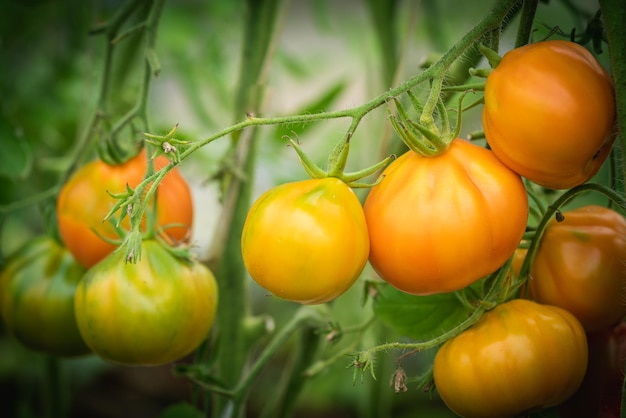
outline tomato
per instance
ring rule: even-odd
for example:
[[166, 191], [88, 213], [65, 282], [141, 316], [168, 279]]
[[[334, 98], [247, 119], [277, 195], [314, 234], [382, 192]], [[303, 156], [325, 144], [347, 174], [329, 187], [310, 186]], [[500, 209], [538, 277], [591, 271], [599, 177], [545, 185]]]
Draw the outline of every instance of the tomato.
[[74, 296], [77, 286], [85, 271], [74, 259], [70, 253], [55, 240], [47, 236], [40, 236], [29, 241], [10, 257], [0, 276], [0, 313], [8, 331], [27, 348], [57, 356], [73, 356], [90, 353], [79, 332], [74, 315]]
[[573, 394], [581, 384], [587, 367], [588, 353], [585, 332], [574, 316], [560, 308], [521, 299], [515, 299], [498, 306], [485, 314], [474, 326], [443, 344], [435, 356], [434, 365], [434, 379], [437, 390], [448, 407], [462, 417], [499, 418], [516, 416], [527, 411], [558, 405]]
[[503, 265], [516, 249], [525, 230], [528, 217], [528, 201], [526, 191], [520, 177], [505, 166], [489, 150], [457, 138], [444, 153], [434, 157], [424, 157], [411, 151], [402, 155], [384, 170], [380, 183], [371, 189], [364, 206], [371, 246], [369, 261], [382, 278], [398, 289], [411, 294], [424, 295], [458, 290], [493, 272]]
[[113, 252], [87, 272], [77, 290], [75, 297], [75, 310], [78, 327], [85, 341], [95, 354], [111, 362], [130, 365], [160, 365], [175, 361], [192, 352], [207, 336], [212, 326], [218, 301], [217, 287], [213, 274], [200, 262], [184, 260], [176, 257], [158, 241], [147, 240], [142, 243], [141, 259], [135, 264], [125, 262], [123, 251]]
[[563, 403], [559, 408], [561, 418], [591, 417], [598, 418], [620, 418], [622, 385], [624, 377], [624, 366], [626, 358], [626, 323], [621, 323], [615, 327], [593, 332], [588, 332], [587, 337], [589, 352], [589, 361], [586, 374], [582, 384], [573, 396]]
[[553, 220], [548, 224], [530, 270], [529, 288], [530, 294], [536, 301], [561, 307], [573, 313], [588, 331], [605, 329], [619, 322], [626, 314], [626, 269], [623, 264], [626, 259], [626, 219], [616, 211], [596, 205], [592, 205], [564, 212], [564, 219], [561, 223]]
[[344, 293], [356, 281], [367, 262], [369, 247], [368, 233], [362, 206], [352, 189], [339, 179], [331, 178], [311, 179], [283, 184], [271, 189], [258, 198], [249, 211], [243, 228], [241, 244], [243, 259], [250, 276], [262, 287], [280, 298], [305, 304], [316, 304], [329, 301]]
[[[94, 231], [108, 238], [115, 239], [119, 238], [110, 222], [103, 223], [103, 219], [116, 202], [107, 192], [117, 193], [124, 192], [127, 184], [133, 188], [144, 179], [147, 167], [146, 151], [144, 150], [135, 157], [121, 165], [109, 165], [100, 160], [93, 161], [78, 169], [61, 189], [57, 203], [57, 216], [59, 231], [63, 241], [70, 251], [83, 266], [90, 268], [117, 247], [100, 238]], [[193, 218], [193, 202], [188, 184], [177, 169], [172, 169], [159, 185], [156, 208], [159, 226], [166, 227], [166, 235], [177, 242], [183, 240], [190, 234]], [[161, 156], [155, 160], [155, 169], [159, 169], [168, 164], [167, 157]], [[128, 226], [127, 220], [122, 225]]]
[[522, 176], [544, 187], [555, 189], [570, 188], [585, 182], [596, 174], [610, 152], [614, 139], [613, 130], [615, 115], [614, 90], [610, 76], [585, 48], [575, 43], [559, 40], [534, 43], [514, 49], [505, 54], [499, 64], [489, 75], [486, 82], [482, 121], [487, 140], [494, 153], [508, 166]]

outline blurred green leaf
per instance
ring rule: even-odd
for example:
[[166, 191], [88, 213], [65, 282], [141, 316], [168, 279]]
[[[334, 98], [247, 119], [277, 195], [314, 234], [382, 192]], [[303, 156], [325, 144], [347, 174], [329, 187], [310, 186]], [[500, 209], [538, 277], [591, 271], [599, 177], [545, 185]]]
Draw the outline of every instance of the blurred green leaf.
[[27, 178], [31, 171], [33, 164], [33, 157], [31, 149], [26, 141], [13, 135], [8, 134], [4, 133], [5, 140], [3, 140], [3, 148], [0, 154], [0, 176], [15, 180]]
[[[328, 111], [331, 106], [346, 88], [346, 82], [341, 81], [330, 87], [319, 96], [292, 114], [310, 114]], [[274, 137], [280, 140], [285, 136], [300, 136], [312, 126], [311, 124], [304, 124], [292, 125], [285, 124], [276, 126], [276, 131]]]
[[191, 405], [185, 402], [181, 402], [170, 406], [164, 411], [162, 413], [159, 418], [203, 418], [204, 414], [200, 411]]
[[398, 334], [417, 340], [425, 340], [441, 334], [453, 328], [467, 318], [470, 313], [453, 293], [447, 293], [424, 296], [415, 296], [400, 291], [386, 284], [377, 287], [379, 292], [374, 299], [373, 308], [379, 319]]

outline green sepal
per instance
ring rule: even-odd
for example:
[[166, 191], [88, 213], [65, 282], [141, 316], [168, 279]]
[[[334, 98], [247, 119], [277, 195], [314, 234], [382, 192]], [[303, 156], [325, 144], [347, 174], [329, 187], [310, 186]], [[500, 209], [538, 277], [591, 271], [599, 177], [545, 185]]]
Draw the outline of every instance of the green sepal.
[[296, 152], [302, 164], [304, 169], [311, 178], [318, 179], [328, 177], [327, 173], [316, 164], [308, 157], [297, 143], [292, 138], [288, 138], [289, 142]]
[[483, 44], [479, 42], [478, 49], [481, 53], [487, 59], [489, 63], [491, 68], [496, 68], [499, 64], [501, 62], [502, 58], [497, 52]]

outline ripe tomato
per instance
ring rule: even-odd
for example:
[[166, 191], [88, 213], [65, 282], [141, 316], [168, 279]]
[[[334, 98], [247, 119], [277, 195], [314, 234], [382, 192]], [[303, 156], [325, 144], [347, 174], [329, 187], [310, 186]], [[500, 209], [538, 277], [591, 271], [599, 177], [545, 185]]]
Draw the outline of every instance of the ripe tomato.
[[504, 55], [503, 59], [487, 78], [482, 119], [487, 140], [494, 153], [509, 167], [524, 177], [542, 186], [555, 189], [570, 188], [583, 183], [596, 174], [610, 152], [614, 138], [612, 134], [615, 117], [614, 90], [610, 76], [585, 48], [573, 42], [555, 40], [534, 43], [512, 50]]
[[525, 230], [528, 216], [528, 201], [526, 191], [520, 177], [505, 166], [488, 150], [461, 139], [455, 139], [445, 153], [435, 157], [424, 157], [409, 151], [385, 168], [381, 182], [371, 189], [364, 206], [371, 246], [369, 261], [381, 277], [400, 290], [411, 294], [424, 295], [458, 290], [493, 272], [503, 265], [516, 249]]
[[305, 304], [315, 304], [330, 301], [345, 292], [355, 282], [367, 262], [369, 247], [367, 228], [361, 204], [352, 189], [338, 178], [323, 178], [282, 184], [264, 193], [251, 207], [243, 229], [241, 245], [244, 263], [250, 275], [259, 285], [280, 298]]
[[89, 349], [84, 342], [78, 330], [74, 313], [74, 296], [77, 286], [85, 271], [83, 267], [78, 264], [67, 250], [50, 237], [42, 236], [29, 241], [10, 257], [0, 276], [0, 312], [5, 325], [18, 341], [30, 349], [60, 356], [74, 356], [88, 353]]
[[173, 362], [192, 352], [206, 338], [213, 323], [218, 300], [217, 286], [213, 274], [203, 264], [178, 258], [157, 241], [147, 240], [142, 243], [142, 257], [136, 264], [126, 263], [122, 251], [112, 253], [88, 271], [77, 289], [75, 297], [75, 312], [79, 330], [88, 346], [99, 356], [111, 362], [132, 365], [158, 365]]
[[626, 357], [626, 323], [621, 323], [615, 327], [600, 331], [588, 332], [587, 337], [589, 353], [589, 361], [586, 374], [582, 384], [573, 396], [559, 406], [560, 418], [592, 417], [597, 418], [620, 418], [622, 387], [624, 376], [624, 368]]
[[[133, 188], [143, 180], [147, 167], [146, 151], [144, 150], [124, 164], [112, 166], [98, 160], [90, 162], [75, 172], [61, 190], [57, 202], [57, 217], [60, 234], [64, 243], [79, 262], [88, 269], [116, 248], [99, 237], [93, 230], [108, 238], [115, 239], [119, 238], [110, 222], [103, 223], [103, 219], [116, 202], [107, 192], [117, 193], [124, 192], [127, 184]], [[193, 219], [193, 210], [191, 194], [188, 184], [177, 169], [172, 169], [159, 185], [157, 197], [157, 214], [159, 226], [166, 227], [166, 235], [176, 241], [184, 240], [190, 232]], [[155, 169], [159, 169], [168, 164], [168, 159], [162, 156], [155, 160]], [[127, 220], [122, 224], [128, 226]], [[167, 225], [177, 224], [171, 228]]]
[[471, 328], [444, 343], [435, 356], [434, 365], [434, 379], [437, 390], [448, 407], [462, 417], [499, 418], [512, 417], [530, 410], [557, 405], [573, 394], [581, 384], [587, 367], [588, 353], [585, 332], [573, 315], [560, 308], [520, 299], [516, 299], [499, 305], [487, 313]]
[[604, 207], [593, 205], [563, 212], [565, 219], [561, 222], [553, 220], [548, 225], [531, 267], [529, 285], [530, 295], [538, 302], [562, 307], [575, 315], [588, 331], [605, 329], [619, 322], [626, 314], [626, 269], [624, 265], [626, 258], [626, 219], [617, 212]]

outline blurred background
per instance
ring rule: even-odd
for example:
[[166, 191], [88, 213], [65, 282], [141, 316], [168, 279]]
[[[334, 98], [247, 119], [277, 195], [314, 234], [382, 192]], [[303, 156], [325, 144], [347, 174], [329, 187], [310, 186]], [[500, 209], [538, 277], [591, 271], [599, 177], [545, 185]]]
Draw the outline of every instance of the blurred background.
[[[91, 27], [108, 19], [125, 3], [121, 0], [5, 0], [0, 3], [0, 201], [0, 262], [27, 240], [48, 230], [54, 222], [53, 201], [58, 179], [69, 169], [71, 152], [94, 108], [103, 60], [104, 36], [90, 34]], [[272, 116], [348, 108], [365, 102], [419, 72], [421, 67], [446, 50], [482, 17], [494, 1], [394, 0], [395, 48], [381, 41], [366, 0], [288, 0], [280, 17], [273, 58], [267, 72], [264, 115]], [[150, 92], [150, 114], [156, 133], [165, 133], [178, 123], [181, 137], [203, 139], [231, 125], [243, 29], [243, 2], [239, 0], [174, 0], [166, 2], [158, 34], [157, 52], [162, 68]], [[171, 405], [194, 397], [190, 382], [172, 374], [171, 367], [133, 368], [110, 365], [91, 355], [81, 358], [61, 360], [59, 371], [68, 389], [66, 395], [71, 417], [113, 418], [122, 417], [158, 417]], [[341, 360], [309, 381], [298, 403], [297, 417], [438, 417], [454, 417], [442, 403], [410, 385], [407, 392], [395, 394], [388, 384], [395, 367], [395, 353], [380, 356], [377, 381], [368, 377], [353, 384], [349, 358]], [[306, 178], [294, 151], [286, 145], [285, 135], [296, 135], [306, 153], [323, 166], [332, 147], [344, 135], [348, 120], [331, 120], [305, 126], [261, 128], [260, 151], [255, 178], [255, 196], [278, 183]], [[44, 417], [45, 379], [51, 363], [47, 357], [21, 347], [0, 325], [0, 393], [3, 417]], [[195, 208], [194, 249], [201, 256], [206, 253], [219, 217], [219, 192], [213, 179], [227, 146], [226, 138], [207, 145], [182, 163], [180, 169], [193, 187]], [[596, 1], [553, 0], [540, 2], [534, 38], [540, 39], [555, 25], [564, 31], [581, 33], [598, 8]], [[381, 140], [392, 137], [384, 108], [367, 115], [353, 138], [348, 170], [366, 167], [381, 159]], [[125, 55], [123, 44], [115, 68], [117, 90], [110, 92], [112, 101], [124, 109], [135, 101], [141, 57]], [[369, 306], [360, 304], [361, 289], [356, 286], [329, 307], [344, 326], [359, 325], [372, 314]], [[250, 416], [255, 417], [278, 381], [290, 349], [289, 343], [261, 376], [254, 388]], [[294, 312], [292, 304], [267, 297], [262, 290], [250, 284], [255, 311], [271, 314], [279, 327]], [[462, 136], [480, 129], [480, 107], [464, 114]], [[399, 338], [379, 324], [370, 345]], [[433, 353], [424, 353], [404, 365], [409, 370], [417, 373]], [[511, 48], [515, 31], [504, 33], [501, 49]], [[32, 204], [9, 208], [24, 199], [33, 199]], [[607, 53], [599, 57], [606, 67]]]

